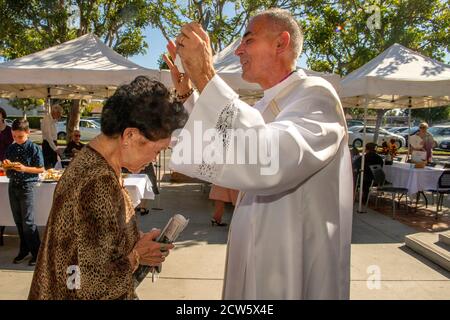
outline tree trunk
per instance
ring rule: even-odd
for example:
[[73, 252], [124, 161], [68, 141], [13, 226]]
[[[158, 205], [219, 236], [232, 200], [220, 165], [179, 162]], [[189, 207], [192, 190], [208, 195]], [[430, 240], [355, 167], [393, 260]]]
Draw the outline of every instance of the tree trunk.
[[379, 129], [381, 126], [382, 119], [384, 115], [387, 111], [388, 110], [376, 110], [377, 116], [375, 130], [373, 141], [375, 143], [377, 143], [379, 134]]
[[72, 134], [72, 133], [78, 125], [80, 120], [80, 114], [81, 100], [77, 99], [73, 99], [75, 100], [72, 100], [72, 104], [69, 112], [67, 124], [67, 131], [66, 142], [70, 142]]

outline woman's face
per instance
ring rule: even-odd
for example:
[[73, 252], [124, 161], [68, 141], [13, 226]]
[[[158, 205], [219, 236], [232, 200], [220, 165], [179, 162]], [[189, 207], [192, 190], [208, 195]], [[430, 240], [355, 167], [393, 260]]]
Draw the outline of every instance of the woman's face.
[[122, 167], [126, 168], [133, 173], [138, 173], [141, 171], [152, 162], [156, 160], [157, 155], [164, 149], [168, 148], [171, 139], [170, 137], [156, 141], [149, 141], [139, 130], [132, 128], [127, 128], [124, 133], [122, 140]]

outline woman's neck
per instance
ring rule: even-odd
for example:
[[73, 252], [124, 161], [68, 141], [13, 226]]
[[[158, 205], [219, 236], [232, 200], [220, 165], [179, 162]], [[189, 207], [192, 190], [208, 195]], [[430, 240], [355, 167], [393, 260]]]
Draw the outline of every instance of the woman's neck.
[[6, 123], [4, 122], [0, 122], [0, 131], [3, 131], [6, 127]]
[[121, 162], [120, 145], [120, 138], [112, 138], [108, 137], [101, 133], [100, 135], [93, 139], [89, 144], [89, 146], [101, 154], [105, 158], [108, 163], [114, 170], [116, 174], [120, 179], [121, 176], [121, 171], [122, 165], [121, 167], [122, 160]]

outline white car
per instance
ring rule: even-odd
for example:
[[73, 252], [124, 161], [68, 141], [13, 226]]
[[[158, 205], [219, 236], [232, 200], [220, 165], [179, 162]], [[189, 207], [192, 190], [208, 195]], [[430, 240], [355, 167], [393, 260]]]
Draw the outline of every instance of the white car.
[[[380, 128], [378, 138], [377, 145], [381, 146], [384, 141], [389, 142], [393, 137], [396, 141], [397, 148], [401, 148], [401, 147], [406, 145], [406, 140], [402, 136], [395, 134], [389, 132], [384, 129]], [[354, 126], [349, 128], [349, 144], [354, 147], [359, 148], [363, 146], [363, 126]], [[372, 142], [375, 132], [375, 127], [371, 126], [366, 126], [366, 143]]]
[[[81, 140], [85, 141], [87, 140], [91, 140], [95, 137], [101, 133], [100, 126], [96, 121], [81, 118], [79, 124], [78, 129], [80, 130], [81, 138]], [[65, 140], [67, 135], [66, 132], [66, 123], [65, 121], [61, 121], [57, 123], [57, 134], [58, 140]]]

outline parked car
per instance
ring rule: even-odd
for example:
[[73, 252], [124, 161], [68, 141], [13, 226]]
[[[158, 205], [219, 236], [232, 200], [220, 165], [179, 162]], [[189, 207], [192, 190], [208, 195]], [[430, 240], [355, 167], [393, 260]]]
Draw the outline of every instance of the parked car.
[[408, 127], [404, 127], [406, 128], [396, 133], [404, 138], [406, 142], [405, 146], [408, 146], [408, 137], [415, 134], [419, 131], [419, 127], [418, 126], [414, 126], [413, 128], [412, 126], [408, 132]]
[[83, 118], [83, 119], [95, 121], [100, 127], [101, 125], [101, 118], [99, 117], [87, 117]]
[[390, 128], [385, 128], [388, 132], [398, 134], [401, 132], [402, 132], [408, 129], [408, 127], [394, 127]]
[[[402, 136], [388, 132], [387, 130], [380, 128], [377, 143], [380, 147], [384, 141], [389, 142], [393, 137], [396, 141], [397, 148], [400, 148], [406, 144], [405, 140]], [[355, 126], [349, 128], [349, 144], [354, 147], [359, 148], [363, 146], [363, 126]], [[375, 135], [375, 127], [371, 126], [366, 126], [366, 141], [369, 142], [373, 141], [374, 133]]]
[[364, 124], [364, 122], [359, 120], [347, 120], [347, 127], [350, 128], [348, 127], [359, 126], [363, 126]]
[[[81, 138], [81, 140], [92, 140], [93, 138], [101, 133], [100, 128], [100, 124], [97, 122], [92, 120], [81, 118], [79, 124], [78, 129], [80, 130]], [[67, 135], [66, 126], [66, 122], [64, 121], [59, 121], [57, 124], [57, 134], [58, 140], [65, 140]]]
[[441, 143], [446, 140], [450, 140], [450, 126], [446, 126], [440, 125], [439, 126], [435, 126], [428, 128], [428, 132], [433, 135], [434, 140], [437, 142], [437, 146], [440, 147]]
[[443, 140], [439, 145], [438, 143], [438, 148], [446, 150], [450, 150], [450, 139], [445, 139], [447, 140]]

